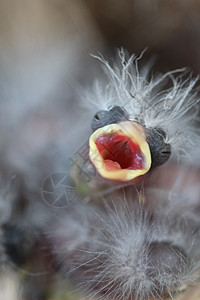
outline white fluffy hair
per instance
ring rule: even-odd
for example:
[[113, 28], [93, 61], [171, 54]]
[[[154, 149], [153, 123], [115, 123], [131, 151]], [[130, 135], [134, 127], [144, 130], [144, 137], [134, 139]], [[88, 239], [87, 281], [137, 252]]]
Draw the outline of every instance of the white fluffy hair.
[[[0, 187], [9, 186], [10, 173], [15, 173], [22, 177], [23, 184], [11, 192], [9, 188], [2, 192], [0, 203], [3, 213], [0, 217], [0, 263], [7, 260], [4, 245], [5, 234], [3, 228], [5, 224], [20, 228], [30, 240], [37, 241], [50, 223], [51, 227], [49, 238], [52, 246], [52, 250], [61, 266], [62, 270], [87, 292], [97, 298], [126, 299], [140, 299], [165, 293], [172, 295], [174, 289], [186, 282], [199, 266], [199, 230], [185, 224], [186, 220], [181, 218], [172, 222], [170, 218], [162, 220], [155, 215], [152, 219], [147, 210], [137, 206], [125, 199], [121, 199], [119, 204], [105, 205], [104, 209], [91, 204], [76, 203], [66, 208], [61, 216], [54, 215], [55, 222], [52, 222], [52, 213], [41, 198], [41, 185], [46, 176], [58, 171], [68, 172], [68, 158], [79, 141], [82, 124], [80, 120], [80, 111], [72, 104], [79, 101], [71, 88], [71, 76], [85, 70], [85, 64], [77, 65], [85, 60], [85, 52], [92, 51], [96, 46], [95, 33], [91, 40], [92, 26], [85, 29], [87, 33], [84, 39], [85, 43], [80, 42], [79, 37], [75, 35], [70, 16], [74, 3], [68, 13], [65, 7], [65, 1], [58, 1], [58, 18], [53, 19], [55, 1], [39, 0], [33, 2], [22, 0], [20, 6], [15, 2], [18, 14], [13, 16], [12, 0], [2, 2], [9, 16], [5, 21], [5, 28], [11, 28], [11, 32], [1, 33], [0, 38], [8, 42], [9, 47], [4, 49], [4, 43], [0, 46], [1, 52], [0, 60], [1, 68], [0, 77], [2, 88], [0, 94], [0, 106], [4, 116], [1, 121], [1, 156], [0, 163], [3, 179], [0, 183]], [[96, 81], [93, 89], [88, 90], [84, 103], [94, 113], [102, 109], [108, 109], [115, 105], [119, 105], [129, 113], [130, 119], [139, 122], [148, 128], [161, 128], [167, 133], [166, 141], [170, 143], [175, 150], [185, 152], [198, 138], [194, 124], [198, 111], [196, 93], [192, 91], [198, 79], [184, 78], [185, 73], [182, 69], [151, 77], [150, 67], [146, 66], [139, 70], [139, 57], [133, 55], [127, 59], [124, 50], [118, 50], [119, 63], [112, 66], [100, 56], [106, 68], [107, 80]], [[28, 22], [30, 27], [26, 28], [27, 18], [25, 11], [20, 9], [25, 3], [34, 16]], [[170, 256], [177, 265], [174, 269], [169, 261], [157, 250], [160, 246], [163, 253]], [[172, 87], [165, 86], [167, 79], [171, 79]], [[56, 28], [61, 28], [61, 34], [57, 38]], [[35, 15], [39, 17], [35, 32]], [[79, 20], [81, 36], [83, 20]], [[74, 127], [78, 128], [79, 134], [74, 135]], [[23, 208], [19, 207], [23, 195]], [[88, 41], [93, 44], [92, 48], [88, 46]], [[18, 59], [14, 60], [17, 52]], [[174, 74], [181, 74], [175, 78]], [[68, 82], [65, 88], [64, 81]], [[160, 197], [159, 191], [155, 192]], [[56, 29], [52, 33], [51, 28]], [[83, 136], [84, 140], [89, 136]], [[65, 30], [69, 27], [69, 32]]]
[[[84, 98], [84, 104], [95, 113], [99, 110], [106, 110], [116, 105], [122, 107], [128, 112], [130, 120], [139, 122], [148, 128], [162, 128], [166, 134], [166, 142], [171, 144], [176, 153], [182, 153], [187, 152], [190, 147], [192, 147], [199, 138], [194, 125], [197, 118], [198, 110], [198, 105], [197, 90], [194, 89], [199, 77], [193, 78], [190, 73], [186, 78], [186, 69], [179, 69], [168, 72], [163, 75], [159, 74], [155, 75], [151, 75], [151, 64], [145, 64], [144, 67], [139, 68], [139, 61], [142, 57], [143, 53], [138, 57], [134, 54], [130, 56], [126, 55], [125, 51], [122, 49], [118, 51], [118, 60], [112, 65], [101, 56], [94, 56], [104, 64], [105, 70], [104, 79], [95, 81], [92, 89], [88, 89]], [[169, 84], [169, 79], [171, 82], [171, 87]]]
[[146, 299], [152, 297], [158, 297], [162, 298], [165, 295], [173, 296], [179, 288], [186, 284], [190, 284], [196, 279], [193, 275], [195, 271], [199, 268], [200, 261], [199, 248], [199, 240], [200, 230], [189, 225], [184, 221], [180, 219], [176, 221], [165, 217], [161, 219], [151, 215], [142, 206], [134, 203], [132, 197], [128, 201], [127, 198], [119, 200], [117, 195], [114, 200], [113, 195], [111, 204], [106, 203], [104, 212], [88, 204], [82, 207], [77, 205], [67, 211], [61, 219], [54, 223], [49, 234], [49, 238], [52, 244], [53, 251], [57, 258], [62, 270], [69, 279], [70, 277], [77, 286], [96, 299]]

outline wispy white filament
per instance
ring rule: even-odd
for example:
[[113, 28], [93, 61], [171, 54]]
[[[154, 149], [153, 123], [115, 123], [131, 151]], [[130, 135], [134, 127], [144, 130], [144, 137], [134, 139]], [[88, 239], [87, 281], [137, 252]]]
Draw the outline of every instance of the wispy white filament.
[[88, 89], [86, 93], [86, 101], [84, 96], [84, 104], [92, 109], [94, 113], [100, 110], [106, 110], [116, 105], [120, 106], [128, 112], [130, 119], [139, 122], [148, 128], [160, 128], [164, 130], [167, 136], [165, 141], [172, 145], [172, 149], [177, 153], [186, 153], [199, 139], [195, 124], [199, 110], [197, 94], [195, 87], [199, 77], [194, 78], [183, 69], [179, 69], [162, 74], [152, 75], [150, 63], [139, 68], [139, 61], [143, 54], [139, 58], [135, 55], [130, 56], [126, 55], [125, 51], [122, 49], [118, 51], [118, 60], [112, 65], [101, 56], [93, 56], [102, 62], [104, 66], [105, 74], [104, 78], [95, 80], [92, 89]]
[[[56, 229], [50, 232], [50, 239], [55, 242], [53, 248], [59, 262], [66, 275], [71, 277], [78, 286], [84, 287], [86, 291], [96, 299], [147, 299], [151, 297], [161, 297], [162, 294], [167, 293], [172, 297], [174, 290], [179, 289], [183, 284], [192, 282], [191, 276], [199, 267], [199, 258], [195, 250], [199, 245], [198, 238], [199, 234], [199, 230], [194, 233], [194, 230], [187, 226], [186, 222], [180, 219], [176, 221], [166, 217], [158, 218], [154, 217], [153, 222], [150, 215], [141, 206], [135, 205], [132, 198], [130, 199], [125, 198], [117, 204], [120, 198], [116, 197], [112, 202], [111, 206], [107, 204], [104, 213], [94, 207], [86, 206], [82, 208], [78, 205], [66, 214], [64, 218], [57, 223]], [[179, 254], [174, 251], [175, 260], [177, 264], [174, 270], [172, 266], [167, 266], [162, 253], [155, 256], [154, 261], [161, 259], [161, 265], [155, 264], [152, 268], [151, 263], [150, 247], [154, 243], [163, 243], [168, 243], [170, 247], [177, 247], [181, 249]]]

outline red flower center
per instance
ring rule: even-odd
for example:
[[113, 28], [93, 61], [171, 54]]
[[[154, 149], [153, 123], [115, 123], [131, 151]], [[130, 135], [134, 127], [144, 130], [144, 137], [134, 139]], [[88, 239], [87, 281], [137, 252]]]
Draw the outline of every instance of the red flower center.
[[123, 169], [134, 170], [143, 169], [145, 164], [145, 158], [143, 154], [140, 149], [139, 145], [133, 142], [130, 137], [116, 133], [106, 133], [101, 135], [96, 139], [95, 143], [99, 152], [104, 160], [105, 166], [107, 170], [112, 170]]

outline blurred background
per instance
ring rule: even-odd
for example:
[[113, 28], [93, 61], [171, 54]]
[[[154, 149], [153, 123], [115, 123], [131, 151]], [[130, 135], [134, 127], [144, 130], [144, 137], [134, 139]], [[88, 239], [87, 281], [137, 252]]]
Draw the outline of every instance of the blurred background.
[[[46, 175], [62, 167], [63, 161], [76, 149], [77, 144], [71, 131], [78, 124], [83, 112], [76, 108], [80, 100], [76, 91], [81, 86], [91, 84], [94, 78], [99, 72], [99, 63], [89, 55], [101, 53], [108, 59], [114, 55], [116, 48], [122, 47], [138, 55], [147, 47], [143, 61], [154, 58], [154, 70], [164, 72], [178, 68], [187, 67], [197, 76], [200, 70], [200, 1], [196, 0], [69, 0], [0, 0], [0, 146], [1, 188], [0, 217], [1, 259], [2, 263], [0, 299], [10, 299], [37, 300], [80, 299], [78, 295], [71, 294], [72, 287], [65, 282], [59, 275], [52, 277], [56, 266], [52, 265], [47, 243], [41, 233], [44, 219], [48, 219], [45, 213], [46, 208], [38, 195], [41, 182]], [[12, 174], [19, 174], [22, 182], [10, 193], [10, 185]], [[66, 146], [66, 135], [69, 139], [66, 152], [63, 157], [63, 150]], [[41, 217], [37, 216], [39, 210]]]
[[179, 0], [173, 1], [170, 0], [165, 2], [157, 0], [149, 0], [101, 1], [86, 0], [85, 2], [95, 19], [95, 23], [109, 46], [113, 47], [125, 47], [129, 52], [140, 53], [146, 47], [148, 48], [147, 57], [155, 56], [157, 65], [159, 69], [164, 71], [185, 66], [191, 68], [195, 73], [199, 73], [199, 27], [200, 20], [199, 16], [200, 10], [199, 5], [199, 1]]

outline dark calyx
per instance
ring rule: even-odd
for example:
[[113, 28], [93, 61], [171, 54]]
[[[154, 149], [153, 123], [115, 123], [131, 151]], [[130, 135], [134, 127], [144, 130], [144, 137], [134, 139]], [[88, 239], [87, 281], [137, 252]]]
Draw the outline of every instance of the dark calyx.
[[107, 125], [111, 124], [115, 124], [120, 122], [128, 120], [128, 116], [127, 112], [122, 109], [122, 108], [118, 106], [114, 106], [114, 107], [107, 111], [103, 110], [97, 112], [93, 118], [91, 125], [92, 130], [95, 131], [100, 128]]
[[171, 154], [171, 146], [165, 142], [166, 135], [164, 131], [162, 129], [158, 128], [159, 129], [147, 129], [146, 131], [147, 137], [147, 141], [149, 145], [151, 154], [152, 162], [152, 167], [159, 166], [165, 163], [169, 158]]

